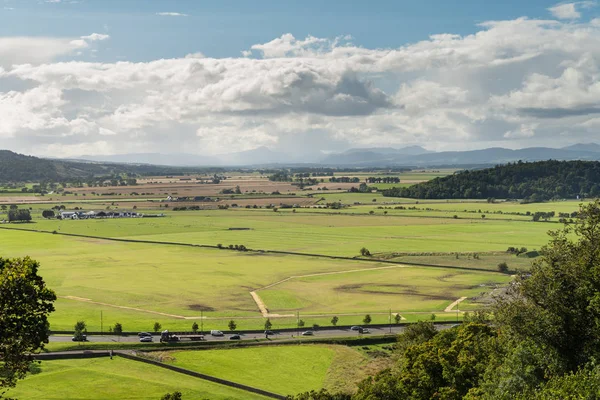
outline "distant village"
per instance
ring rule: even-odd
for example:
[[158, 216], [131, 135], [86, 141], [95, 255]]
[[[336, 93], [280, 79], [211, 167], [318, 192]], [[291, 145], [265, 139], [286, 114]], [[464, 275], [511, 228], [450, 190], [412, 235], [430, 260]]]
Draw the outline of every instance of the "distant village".
[[69, 219], [73, 220], [88, 219], [113, 218], [135, 218], [164, 217], [164, 214], [157, 214], [147, 215], [140, 213], [132, 211], [63, 211], [57, 215], [57, 219], [61, 219], [65, 220]]

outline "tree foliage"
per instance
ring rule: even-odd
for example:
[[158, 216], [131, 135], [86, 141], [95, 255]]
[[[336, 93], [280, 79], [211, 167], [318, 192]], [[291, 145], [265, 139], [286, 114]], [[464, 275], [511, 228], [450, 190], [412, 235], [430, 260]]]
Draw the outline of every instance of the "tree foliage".
[[529, 163], [519, 162], [482, 170], [466, 171], [404, 188], [394, 188], [382, 191], [384, 196], [397, 197], [405, 197], [425, 199], [460, 199], [511, 198], [526, 199], [530, 201], [542, 201], [556, 198], [595, 197], [600, 196], [600, 162], [570, 161], [554, 161], [553, 160]]
[[8, 221], [11, 222], [24, 222], [31, 221], [32, 218], [29, 210], [27, 209], [10, 209], [8, 213]]
[[6, 259], [0, 258], [0, 311], [0, 365], [0, 387], [13, 387], [18, 379], [23, 379], [32, 361], [30, 354], [40, 351], [48, 341], [48, 333], [49, 327], [48, 316], [54, 309], [53, 303], [56, 299], [55, 293], [47, 287], [44, 281], [38, 274], [39, 263], [27, 257], [22, 259]]

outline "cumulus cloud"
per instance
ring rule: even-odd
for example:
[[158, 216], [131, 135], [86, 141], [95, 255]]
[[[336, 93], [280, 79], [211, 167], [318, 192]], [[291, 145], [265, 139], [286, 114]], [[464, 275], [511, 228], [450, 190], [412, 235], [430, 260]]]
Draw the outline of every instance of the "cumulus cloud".
[[[0, 137], [25, 149], [34, 148], [39, 155], [72, 156], [91, 153], [156, 152], [224, 153], [266, 146], [289, 151], [332, 150], [334, 146], [397, 146], [420, 143], [439, 150], [494, 145], [568, 144], [571, 138], [586, 135], [587, 141], [594, 140], [600, 119], [600, 23], [579, 23], [521, 18], [513, 20], [484, 22], [473, 35], [436, 34], [423, 41], [387, 49], [370, 49], [355, 45], [349, 35], [332, 38], [297, 38], [289, 33], [262, 44], [253, 45], [236, 58], [211, 58], [198, 53], [179, 58], [140, 62], [101, 63], [59, 60], [77, 49], [84, 49], [110, 37], [96, 33], [69, 39], [0, 39], [0, 58], [9, 53], [14, 60], [0, 68]], [[30, 40], [32, 44], [27, 52], [19, 50]]]
[[591, 8], [596, 4], [592, 1], [581, 1], [579, 2], [568, 3], [562, 4], [558, 4], [548, 9], [554, 17], [559, 18], [557, 19], [573, 20], [581, 18], [581, 14], [580, 9]]
[[81, 39], [92, 42], [106, 40], [110, 38], [110, 36], [106, 34], [92, 33], [92, 34], [85, 36], [81, 36]]

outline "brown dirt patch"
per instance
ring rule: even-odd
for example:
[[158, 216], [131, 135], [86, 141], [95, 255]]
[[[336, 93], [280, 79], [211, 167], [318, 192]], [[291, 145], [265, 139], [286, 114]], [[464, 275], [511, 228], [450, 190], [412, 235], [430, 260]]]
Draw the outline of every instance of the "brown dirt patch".
[[216, 310], [212, 307], [206, 305], [200, 304], [190, 304], [192, 305], [188, 305], [188, 309], [195, 311], [199, 311], [208, 312], [214, 311]]

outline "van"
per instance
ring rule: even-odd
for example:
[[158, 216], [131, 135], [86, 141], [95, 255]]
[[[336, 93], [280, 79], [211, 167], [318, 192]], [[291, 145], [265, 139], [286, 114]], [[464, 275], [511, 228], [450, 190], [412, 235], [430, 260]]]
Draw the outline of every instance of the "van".
[[213, 336], [224, 336], [223, 332], [219, 330], [211, 330], [210, 334]]

